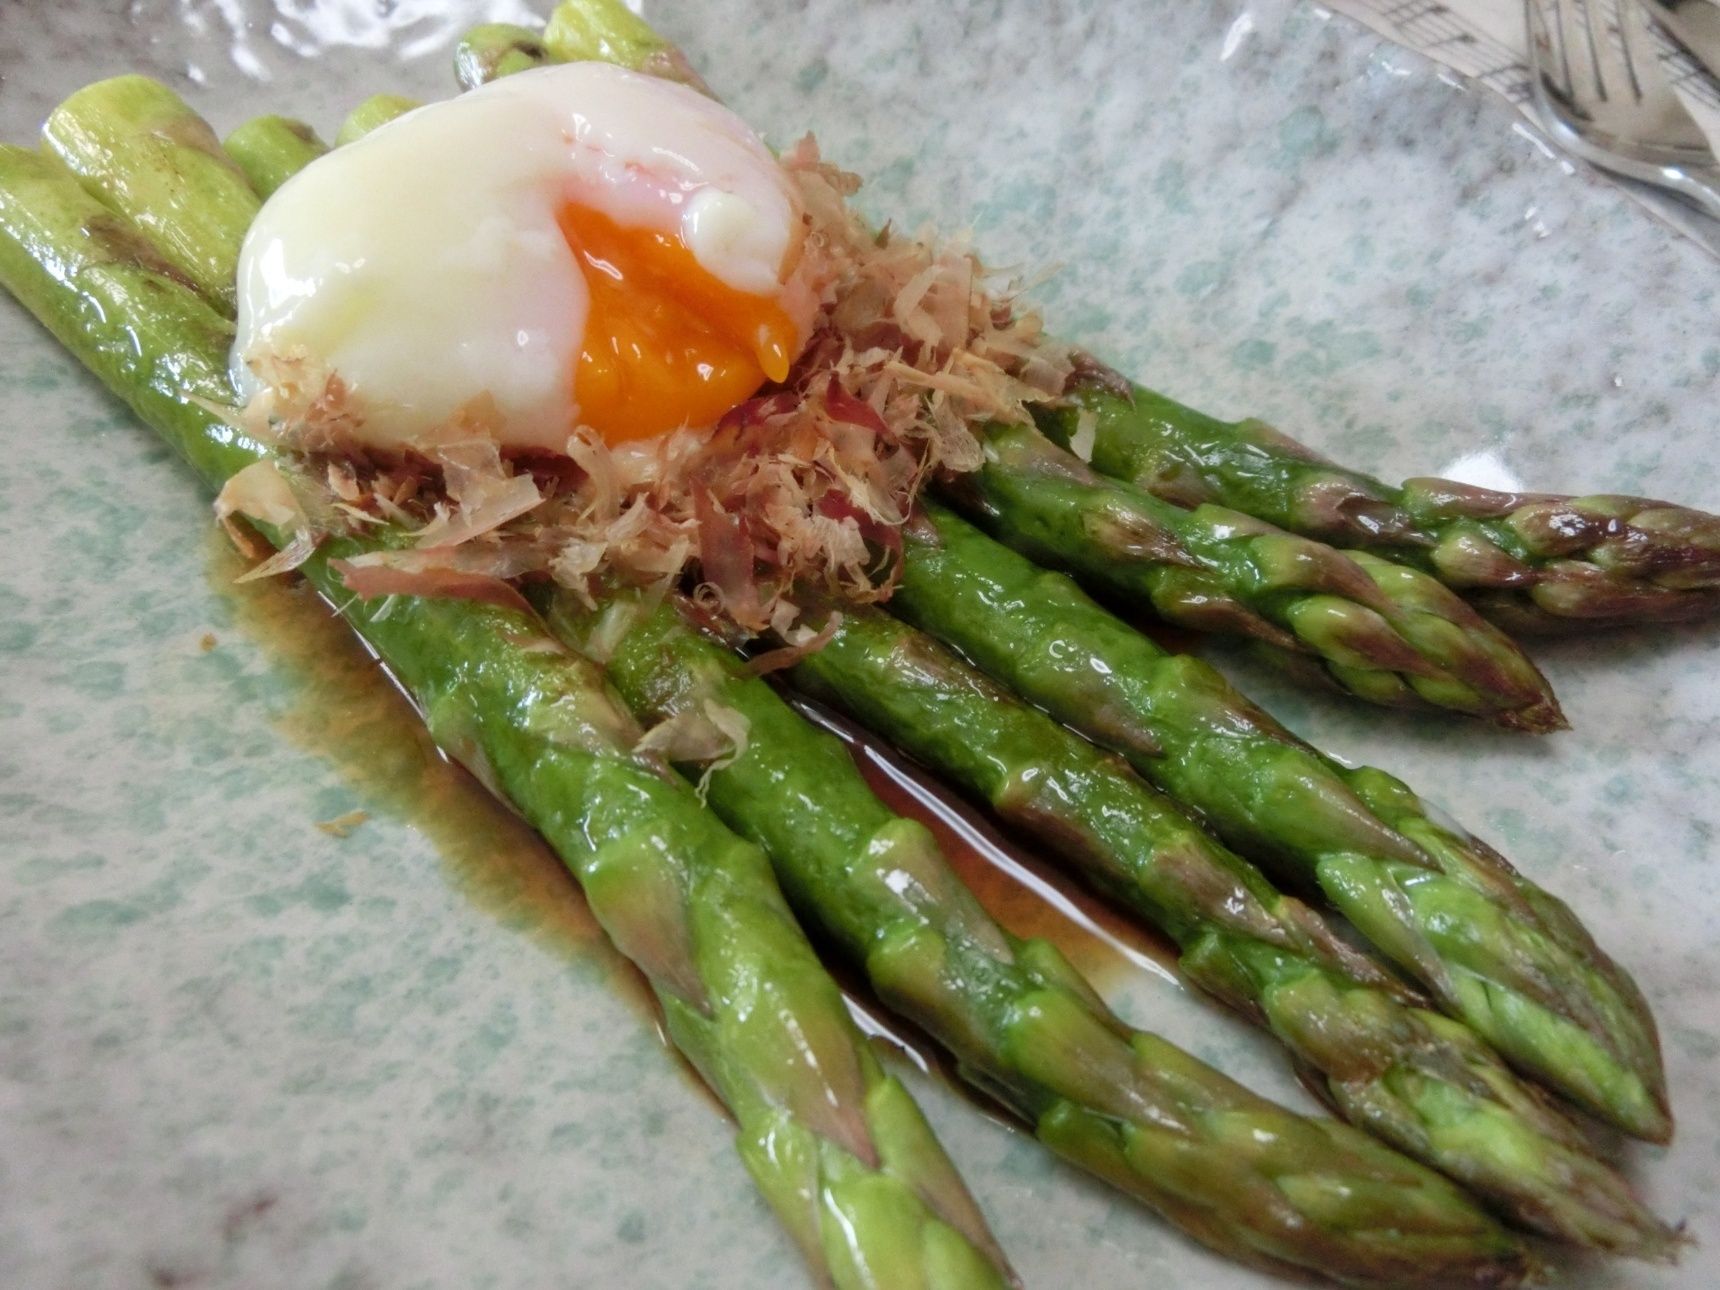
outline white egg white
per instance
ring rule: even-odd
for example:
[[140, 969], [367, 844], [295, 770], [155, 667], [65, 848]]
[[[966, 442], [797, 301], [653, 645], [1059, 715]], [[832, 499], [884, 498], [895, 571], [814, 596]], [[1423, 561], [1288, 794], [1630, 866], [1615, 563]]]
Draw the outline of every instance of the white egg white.
[[271, 357], [298, 358], [342, 378], [360, 420], [360, 441], [384, 449], [425, 443], [463, 409], [481, 405], [493, 411], [492, 433], [504, 446], [561, 451], [578, 416], [574, 366], [586, 325], [588, 294], [581, 268], [556, 219], [569, 203], [587, 206], [623, 225], [677, 233], [701, 268], [737, 291], [778, 297], [801, 324], [809, 307], [778, 280], [800, 214], [789, 180], [760, 140], [733, 113], [690, 89], [600, 63], [575, 63], [517, 74], [455, 99], [418, 109], [319, 159], [278, 190], [265, 205], [242, 247], [233, 372], [246, 398], [262, 386], [252, 367]]

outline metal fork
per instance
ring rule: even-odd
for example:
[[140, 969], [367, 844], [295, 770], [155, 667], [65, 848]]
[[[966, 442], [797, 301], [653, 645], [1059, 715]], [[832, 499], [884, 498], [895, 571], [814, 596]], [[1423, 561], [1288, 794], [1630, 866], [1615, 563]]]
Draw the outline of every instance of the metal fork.
[[1635, 0], [1525, 0], [1534, 93], [1543, 125], [1562, 146], [1591, 163], [1627, 177], [1663, 186], [1720, 219], [1720, 161], [1699, 126], [1678, 98], [1662, 66], [1641, 7]]

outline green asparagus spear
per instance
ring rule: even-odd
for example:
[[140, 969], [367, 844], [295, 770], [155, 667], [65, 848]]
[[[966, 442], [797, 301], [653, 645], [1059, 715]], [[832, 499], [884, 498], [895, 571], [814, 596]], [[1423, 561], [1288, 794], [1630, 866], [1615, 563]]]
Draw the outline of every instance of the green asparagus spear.
[[1647, 1257], [1668, 1257], [1679, 1238], [1644, 1208], [1617, 1173], [1597, 1159], [1575, 1128], [1507, 1070], [1468, 1029], [1420, 1006], [1416, 997], [1340, 941], [1312, 910], [1276, 891], [1256, 869], [1208, 838], [1192, 820], [1120, 762], [980, 674], [932, 639], [878, 610], [848, 609], [829, 643], [794, 666], [795, 684], [834, 704], [983, 803], [1052, 861], [1067, 863], [1169, 935], [1182, 949], [1181, 967], [1191, 982], [1272, 1030], [1327, 1100], [1352, 1122], [1469, 1186], [1517, 1224], [1575, 1243]]
[[[559, 649], [528, 612], [471, 602], [404, 597], [367, 605], [345, 593], [334, 562], [360, 549], [347, 541], [320, 551], [303, 567], [307, 578], [342, 611], [417, 702], [437, 742], [507, 797], [547, 838], [579, 878], [601, 925], [652, 982], [672, 1038], [735, 1114], [742, 1160], [812, 1264], [839, 1287], [999, 1287], [1012, 1279], [978, 1211], [911, 1098], [877, 1063], [785, 906], [761, 852], [729, 834], [652, 757], [633, 751], [637, 730], [609, 694], [596, 667]], [[225, 374], [229, 322], [161, 269], [162, 256], [140, 232], [97, 203], [33, 152], [0, 146], [0, 282], [212, 484], [265, 457], [257, 445], [210, 412], [206, 400], [232, 398]], [[176, 201], [195, 206], [194, 183], [184, 176]]]
[[618, 0], [576, 0], [558, 5], [551, 13], [543, 39], [550, 56], [557, 61], [602, 61], [682, 83], [709, 95], [709, 89], [679, 48]]
[[1343, 768], [1296, 739], [1198, 659], [1170, 654], [1103, 611], [1063, 576], [1044, 571], [940, 508], [927, 507], [924, 522], [909, 527], [903, 578], [892, 610], [963, 652], [981, 669], [1097, 742], [1120, 752], [1149, 780], [1192, 809], [1241, 852], [1314, 881], [1378, 948], [1425, 984], [1444, 1010], [1464, 1020], [1514, 1064], [1629, 1132], [1659, 1142], [1672, 1132], [1657, 1038], [1648, 1009], [1628, 975], [1605, 957], [1566, 907], [1522, 877], [1489, 847], [1435, 821], [1409, 788], [1380, 770]]
[[1490, 616], [1513, 629], [1570, 630], [1593, 624], [1686, 619], [1720, 611], [1720, 516], [1638, 497], [1611, 495], [1573, 497], [1503, 493], [1443, 479], [1418, 477], [1396, 487], [1332, 463], [1259, 421], [1223, 422], [1096, 369], [1073, 390], [1065, 406], [1046, 410], [1042, 428], [1065, 444], [1080, 433], [1094, 468], [1185, 506], [1215, 503], [1246, 512], [1296, 533], [1344, 547], [1361, 548], [1428, 572], [1469, 597]]
[[245, 176], [222, 149], [214, 132], [167, 87], [142, 76], [126, 75], [93, 84], [72, 95], [50, 115], [42, 130], [44, 145], [87, 185], [101, 185], [105, 202], [136, 225], [157, 246], [157, 266], [181, 278], [229, 313], [234, 306], [235, 284], [231, 265], [236, 262], [240, 241], [261, 204]]
[[[578, 648], [600, 640], [610, 678], [641, 721], [706, 723], [712, 706], [745, 720], [744, 749], [708, 770], [709, 803], [731, 827], [766, 850], [793, 905], [860, 964], [886, 1004], [911, 1018], [953, 1052], [965, 1077], [1022, 1117], [1051, 1148], [1143, 1200], [1223, 1253], [1276, 1259], [1357, 1284], [1492, 1284], [1519, 1276], [1522, 1254], [1451, 1185], [1349, 1128], [1288, 1114], [1152, 1035], [1125, 1028], [1054, 948], [1042, 941], [1017, 941], [997, 927], [948, 866], [925, 827], [894, 815], [873, 795], [839, 741], [808, 723], [728, 650], [694, 631], [670, 601], [651, 608], [637, 592], [622, 592], [587, 611], [567, 592], [553, 597], [550, 628]], [[1200, 951], [1227, 960], [1220, 974], [1252, 971], [1240, 960], [1252, 952], [1260, 970], [1307, 936], [1308, 919], [1278, 924], [1286, 946], [1215, 927]], [[867, 648], [847, 638], [898, 625], [864, 609], [804, 666], [819, 670], [830, 653]], [[1163, 881], [1179, 906], [1226, 880], [1227, 874], [1192, 872]], [[1256, 933], [1271, 917], [1232, 881], [1233, 924]], [[924, 660], [886, 649], [872, 681], [888, 684], [898, 670], [915, 674]], [[1010, 779], [1008, 791], [1053, 810], [1030, 772]], [[1104, 790], [1097, 774], [1051, 789]], [[980, 691], [967, 715], [988, 719], [990, 692]], [[1195, 872], [1207, 858], [1195, 852], [1186, 863]], [[1087, 799], [1098, 814], [1114, 803]], [[1083, 744], [1101, 763], [1114, 760]]]
[[421, 105], [417, 100], [391, 93], [379, 93], [363, 101], [348, 114], [336, 132], [336, 145], [343, 146], [352, 143], [376, 128]]
[[1388, 704], [1423, 703], [1491, 718], [1502, 725], [1536, 732], [1563, 728], [1563, 717], [1545, 681], [1520, 649], [1432, 578], [1365, 554], [1353, 559], [1332, 548], [1292, 535], [1237, 512], [1206, 505], [1187, 512], [1127, 485], [1103, 478], [1029, 425], [996, 425], [987, 434], [985, 463], [979, 471], [949, 481], [948, 494], [995, 536], [1039, 562], [1062, 566], [1111, 594], [1148, 603], [1165, 620], [1201, 630], [1242, 635], [1322, 663], [1327, 677], [1359, 697]]
[[225, 150], [245, 175], [258, 194], [266, 199], [293, 174], [327, 151], [327, 146], [306, 123], [279, 116], [270, 115], [254, 118], [232, 131], [225, 140]]
[[541, 66], [550, 61], [542, 34], [525, 27], [507, 23], [489, 23], [472, 28], [458, 41], [454, 57], [456, 78], [462, 89], [469, 90], [504, 76]]

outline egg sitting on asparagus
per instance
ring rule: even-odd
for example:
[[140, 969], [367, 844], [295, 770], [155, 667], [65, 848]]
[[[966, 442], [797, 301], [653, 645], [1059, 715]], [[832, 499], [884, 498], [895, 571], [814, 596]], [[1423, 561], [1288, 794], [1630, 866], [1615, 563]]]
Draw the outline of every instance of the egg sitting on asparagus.
[[577, 425], [614, 444], [712, 424], [768, 381], [782, 381], [807, 341], [818, 300], [804, 252], [805, 224], [795, 187], [762, 142], [731, 112], [691, 89], [600, 63], [575, 63], [519, 74], [455, 99], [415, 110], [311, 164], [270, 198], [243, 244], [233, 374], [243, 397], [261, 390], [271, 361], [307, 356], [341, 381], [352, 414], [348, 428], [354, 446], [382, 451], [432, 447], [452, 423], [480, 408], [486, 433], [504, 450], [562, 452]]

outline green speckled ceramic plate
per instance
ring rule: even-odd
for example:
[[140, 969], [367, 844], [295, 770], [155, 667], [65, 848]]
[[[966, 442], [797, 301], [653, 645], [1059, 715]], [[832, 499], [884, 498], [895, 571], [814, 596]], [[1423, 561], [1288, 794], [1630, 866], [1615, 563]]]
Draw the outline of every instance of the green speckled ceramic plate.
[[[575, 894], [519, 829], [433, 760], [369, 665], [308, 600], [284, 586], [240, 593], [192, 479], [12, 306], [0, 307], [0, 1285], [28, 1290], [177, 1286], [236, 1290], [796, 1286], [804, 1275], [731, 1154], [727, 1126], [659, 1043], [637, 984], [596, 936]], [[1177, 396], [1224, 414], [1256, 413], [1387, 477], [1432, 471], [1581, 491], [1618, 488], [1720, 507], [1718, 263], [1552, 152], [1505, 108], [1311, 5], [1271, 0], [846, 5], [835, 0], [709, 5], [687, 1], [653, 10], [728, 99], [779, 142], [812, 127], [831, 156], [872, 177], [864, 202], [876, 215], [974, 230], [994, 261], [1064, 265], [1041, 296], [1056, 326]], [[1653, 1288], [1720, 1284], [1712, 1216], [1720, 1179], [1720, 878], [1720, 648], [1700, 629], [1654, 629], [1541, 651], [1576, 730], [1541, 743], [1313, 699], [1238, 668], [1245, 684], [1324, 747], [1398, 771], [1567, 899], [1636, 974], [1660, 1016], [1680, 1132], [1672, 1149], [1620, 1148], [1650, 1199], [1705, 1240], [1677, 1270], [1559, 1263], [1560, 1286]], [[0, 135], [25, 138], [58, 98], [90, 79], [134, 68], [165, 78], [224, 129], [261, 110], [288, 111], [328, 128], [371, 91], [448, 94], [450, 41], [477, 19], [528, 17], [517, 3], [142, 0], [44, 5], [0, 2]], [[1269, 1280], [1211, 1258], [901, 1061], [1030, 1285], [1258, 1287]], [[1155, 974], [1104, 975], [1119, 1009], [1284, 1101], [1309, 1107], [1269, 1044]]]

